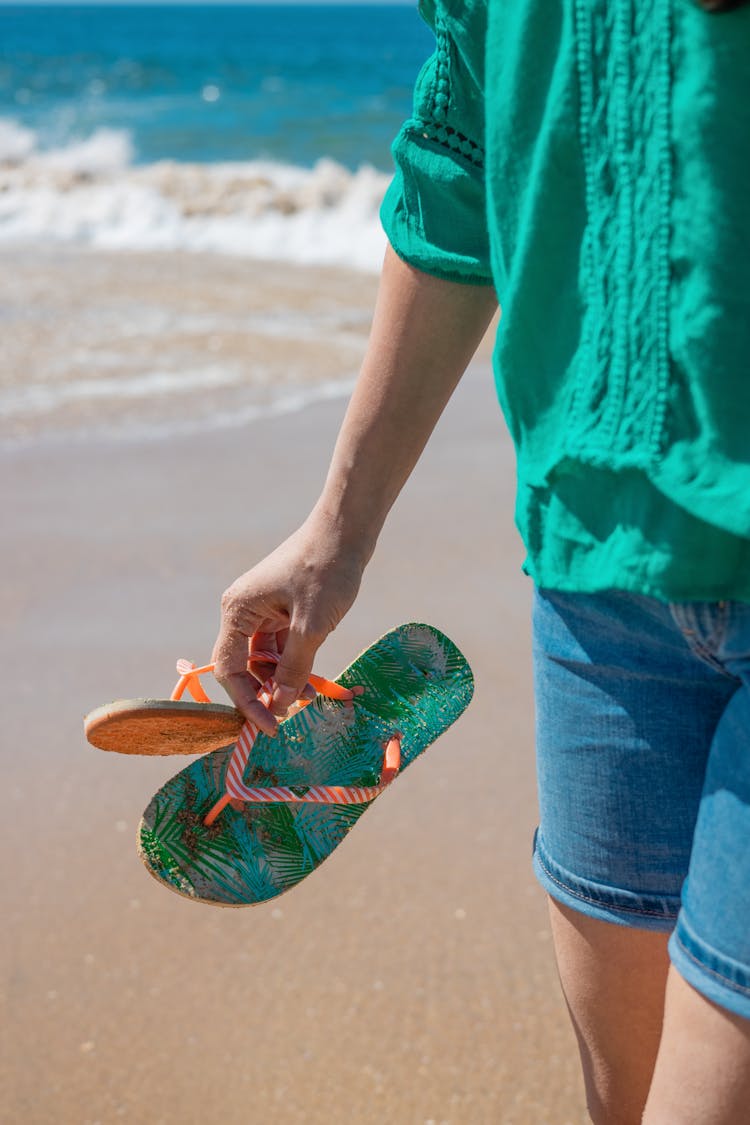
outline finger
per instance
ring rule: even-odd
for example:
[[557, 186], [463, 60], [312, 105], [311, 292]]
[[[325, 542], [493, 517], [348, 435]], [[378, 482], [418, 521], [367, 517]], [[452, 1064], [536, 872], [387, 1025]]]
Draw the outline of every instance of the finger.
[[255, 697], [254, 688], [258, 688], [257, 682], [248, 674], [241, 676], [232, 677], [227, 681], [222, 682], [222, 686], [230, 697], [236, 707], [246, 719], [264, 733], [274, 737], [278, 729], [278, 719]]
[[276, 661], [271, 663], [263, 660], [257, 660], [251, 657], [249, 670], [253, 677], [257, 680], [259, 685], [263, 685], [268, 681], [273, 679], [276, 667]]
[[283, 715], [291, 704], [303, 696], [311, 671], [315, 655], [324, 638], [308, 633], [304, 634], [291, 626], [273, 678], [275, 685], [270, 709], [277, 715]]
[[278, 660], [278, 653], [275, 632], [258, 632], [253, 634], [250, 640], [249, 669], [253, 676], [258, 680], [261, 685], [272, 679]]
[[258, 729], [271, 736], [276, 734], [278, 726], [278, 721], [270, 711], [258, 699], [256, 693], [259, 687], [258, 683], [248, 672], [233, 674], [227, 677], [222, 677], [219, 681], [237, 709], [241, 712], [245, 719], [254, 724]]
[[289, 634], [289, 627], [287, 626], [277, 631], [275, 635], [277, 651], [281, 654], [284, 650]]
[[273, 632], [258, 631], [253, 633], [250, 639], [250, 660], [254, 659], [256, 652], [262, 652], [276, 654], [281, 651], [277, 642], [277, 634]]
[[271, 712], [257, 700], [258, 683], [247, 670], [248, 658], [248, 636], [244, 629], [233, 624], [224, 616], [214, 649], [215, 677], [244, 716], [266, 733], [272, 735], [276, 733], [277, 723]]

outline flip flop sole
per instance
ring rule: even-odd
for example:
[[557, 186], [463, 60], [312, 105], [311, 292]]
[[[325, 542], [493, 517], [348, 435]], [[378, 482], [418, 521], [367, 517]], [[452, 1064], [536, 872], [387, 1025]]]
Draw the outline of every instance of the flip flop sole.
[[203, 753], [227, 746], [237, 740], [244, 720], [240, 712], [231, 706], [180, 701], [135, 699], [117, 701], [98, 708], [88, 714], [84, 721], [85, 734], [90, 743], [100, 749], [119, 753], [158, 756]]
[[[315, 785], [370, 786], [378, 784], [383, 761], [383, 745], [397, 732], [401, 733], [401, 773], [464, 712], [474, 691], [470, 667], [455, 645], [436, 629], [426, 625], [408, 623], [388, 633], [356, 659], [337, 679], [344, 687], [363, 686], [364, 692], [352, 705], [317, 697], [309, 706], [281, 723], [276, 738], [258, 735], [243, 780], [252, 787], [286, 786], [306, 789]], [[296, 885], [321, 864], [346, 835], [370, 804], [336, 805], [305, 803], [244, 804], [238, 809], [228, 805], [209, 828], [204, 823], [205, 816], [225, 791], [224, 779], [232, 748], [227, 746], [192, 763], [163, 786], [147, 807], [138, 831], [138, 852], [150, 873], [169, 888], [189, 898], [223, 906], [253, 905], [273, 898]]]

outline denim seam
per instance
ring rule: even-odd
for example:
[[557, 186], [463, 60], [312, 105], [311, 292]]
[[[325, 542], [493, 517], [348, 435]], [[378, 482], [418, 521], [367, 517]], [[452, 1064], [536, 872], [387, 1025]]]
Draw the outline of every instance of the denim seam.
[[727, 603], [716, 603], [718, 619], [711, 635], [705, 641], [698, 639], [699, 627], [691, 606], [687, 608], [679, 603], [671, 602], [669, 606], [670, 613], [674, 622], [691, 652], [713, 669], [728, 678], [736, 681], [737, 677], [729, 670], [712, 649], [721, 647], [726, 637], [729, 616]]
[[690, 638], [686, 638], [687, 644], [696, 655], [712, 668], [731, 680], [737, 680], [737, 677], [727, 669], [719, 659], [701, 642]]
[[745, 994], [750, 996], [750, 986], [746, 986], [739, 984], [716, 970], [710, 967], [696, 957], [685, 945], [681, 940], [675, 931], [672, 936], [675, 943], [685, 955], [690, 960], [704, 972], [709, 974], [731, 989]]
[[549, 869], [540, 854], [538, 845], [536, 851], [536, 858], [542, 869], [552, 882], [572, 896], [590, 904], [639, 916], [646, 916], [660, 918], [667, 920], [674, 918], [676, 921], [677, 913], [673, 916], [665, 912], [638, 908], [622, 904], [612, 904], [575, 890], [557, 878]]

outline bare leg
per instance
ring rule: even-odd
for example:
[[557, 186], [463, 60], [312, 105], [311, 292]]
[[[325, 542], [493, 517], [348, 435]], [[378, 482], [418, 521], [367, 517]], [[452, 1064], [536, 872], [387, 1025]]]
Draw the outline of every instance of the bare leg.
[[[669, 964], [667, 949], [668, 934], [619, 926], [587, 917], [550, 899], [550, 916], [561, 983], [577, 1037], [583, 1070], [589, 1114], [596, 1125], [640, 1125], [658, 1052], [664, 1009], [664, 997]], [[682, 1118], [672, 1117], [669, 1125], [682, 1125]], [[667, 1123], [667, 1117], [653, 1119], [652, 1125]]]
[[691, 987], [675, 970], [671, 968], [668, 983], [663, 1035], [643, 1121], [644, 1125], [747, 1125], [750, 1120], [750, 1022], [711, 1002]]

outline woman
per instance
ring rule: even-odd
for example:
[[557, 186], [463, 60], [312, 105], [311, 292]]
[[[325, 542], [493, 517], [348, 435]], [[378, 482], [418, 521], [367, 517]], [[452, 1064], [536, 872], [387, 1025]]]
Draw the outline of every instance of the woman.
[[494, 314], [497, 292], [504, 310], [495, 353], [496, 385], [518, 455], [517, 522], [528, 551], [526, 569], [535, 583], [534, 635], [541, 821], [535, 842], [535, 871], [548, 893], [559, 972], [580, 1047], [590, 1113], [595, 1122], [746, 1125], [750, 1118], [750, 380], [745, 373], [750, 340], [750, 223], [745, 198], [750, 166], [750, 9], [717, 16], [690, 0], [423, 0], [422, 11], [436, 33], [436, 50], [417, 81], [414, 112], [393, 145], [397, 171], [381, 211], [389, 242], [370, 342], [321, 497], [304, 525], [274, 553], [236, 581], [224, 595], [216, 674], [238, 706], [268, 732], [276, 721], [259, 706], [246, 668], [248, 639], [256, 631], [273, 634], [281, 651], [272, 710], [280, 716], [305, 685], [316, 650], [351, 606], [385, 518]]

